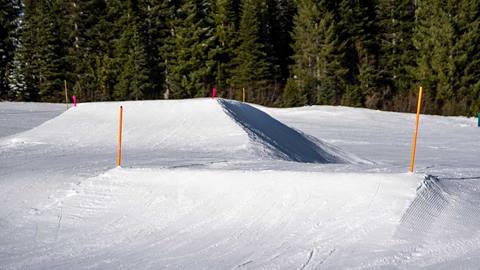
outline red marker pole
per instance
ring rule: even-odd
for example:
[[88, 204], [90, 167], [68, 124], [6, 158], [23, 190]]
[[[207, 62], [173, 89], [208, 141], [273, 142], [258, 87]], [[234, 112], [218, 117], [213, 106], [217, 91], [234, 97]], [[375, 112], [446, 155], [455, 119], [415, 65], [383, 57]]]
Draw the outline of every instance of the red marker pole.
[[73, 99], [74, 107], [78, 106], [77, 105], [77, 100], [75, 95], [71, 98]]
[[216, 87], [213, 87], [212, 92], [212, 99], [216, 97], [216, 93], [217, 93]]

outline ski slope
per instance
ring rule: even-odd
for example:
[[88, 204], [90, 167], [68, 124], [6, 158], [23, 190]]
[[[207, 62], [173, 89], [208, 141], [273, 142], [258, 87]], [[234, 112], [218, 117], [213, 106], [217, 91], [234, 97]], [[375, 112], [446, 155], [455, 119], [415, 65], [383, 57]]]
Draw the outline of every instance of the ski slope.
[[[274, 109], [227, 100], [193, 99], [195, 100], [86, 103], [54, 117], [61, 110], [57, 105], [1, 103], [0, 178], [0, 269], [386, 269], [477, 269], [480, 262], [480, 196], [479, 141], [480, 129], [475, 127], [475, 118], [422, 116], [419, 141], [417, 174], [406, 173], [414, 115], [338, 107], [319, 106], [287, 109]], [[115, 168], [118, 121], [118, 107], [124, 105], [124, 136], [122, 168]], [[52, 111], [51, 119], [42, 124], [33, 120], [36, 111]], [[13, 112], [30, 110], [31, 116], [22, 117]]]
[[11, 102], [2, 102], [0, 106], [0, 137], [11, 135], [27, 130], [39, 125], [48, 120], [55, 117], [60, 114], [65, 110], [65, 105], [60, 104], [44, 103]]
[[[272, 158], [281, 160], [314, 163], [362, 163], [361, 159], [306, 135], [283, 124], [262, 111], [251, 106], [234, 101], [207, 99], [199, 99], [173, 102], [159, 101], [125, 102], [124, 131], [123, 135], [125, 148], [137, 151], [154, 151], [171, 155], [194, 155], [202, 158], [211, 156], [228, 158], [233, 157], [244, 160]], [[83, 104], [31, 130], [4, 141], [3, 145], [16, 144], [36, 144], [53, 145], [71, 148], [110, 148], [115, 147], [114, 141], [117, 136], [118, 116], [118, 103], [90, 103]]]

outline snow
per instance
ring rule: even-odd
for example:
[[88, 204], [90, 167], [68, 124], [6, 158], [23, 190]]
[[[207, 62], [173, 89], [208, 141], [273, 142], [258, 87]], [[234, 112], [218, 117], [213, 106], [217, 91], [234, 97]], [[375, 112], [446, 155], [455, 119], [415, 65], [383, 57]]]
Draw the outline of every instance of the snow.
[[[387, 112], [345, 107], [321, 106], [286, 109], [275, 109], [265, 108], [265, 111], [285, 124], [321, 139], [368, 160], [374, 161], [379, 167], [384, 166], [385, 171], [403, 172], [408, 170], [410, 163], [411, 147], [415, 122], [415, 114]], [[480, 147], [480, 130], [477, 126], [477, 118], [451, 117], [421, 115], [416, 158], [416, 172], [447, 176], [480, 176], [480, 161], [479, 157]]]
[[352, 155], [344, 152], [313, 137], [309, 137], [301, 132], [291, 128], [283, 124], [262, 111], [251, 106], [240, 102], [220, 99], [219, 102], [223, 107], [226, 113], [246, 131], [252, 141], [262, 145], [262, 148], [269, 152], [271, 156], [275, 156], [285, 160], [310, 163], [369, 163]]
[[[0, 185], [0, 269], [318, 269], [453, 269], [477, 269], [480, 262], [480, 194], [479, 129], [474, 118], [421, 116], [416, 175], [407, 173], [415, 115], [339, 107], [319, 106], [285, 109], [276, 109], [226, 100], [194, 99], [194, 100], [84, 103], [57, 116], [65, 108], [54, 104], [0, 103]], [[124, 136], [122, 168], [115, 168], [118, 121], [118, 107], [124, 105]]]
[[46, 103], [32, 103], [10, 102], [0, 102], [0, 137], [11, 135], [30, 129], [56, 116], [65, 111], [65, 105]]

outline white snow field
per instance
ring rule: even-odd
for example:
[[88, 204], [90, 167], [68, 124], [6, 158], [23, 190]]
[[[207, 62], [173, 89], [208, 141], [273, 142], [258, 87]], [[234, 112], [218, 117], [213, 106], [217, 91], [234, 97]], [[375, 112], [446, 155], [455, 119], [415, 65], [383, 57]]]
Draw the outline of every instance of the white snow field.
[[12, 102], [2, 102], [0, 105], [0, 137], [6, 136], [30, 129], [35, 126], [37, 126], [46, 121], [58, 115], [65, 110], [66, 106], [62, 104], [40, 103]]
[[[192, 100], [85, 103], [61, 113], [66, 107], [54, 104], [0, 103], [0, 165], [0, 269], [420, 269], [480, 269], [480, 129], [473, 118], [429, 116], [421, 115], [416, 174], [407, 173], [415, 115], [340, 107], [320, 106], [286, 109], [274, 109], [222, 99], [194, 99]], [[121, 168], [116, 168], [118, 114], [120, 104], [124, 107], [123, 159]]]

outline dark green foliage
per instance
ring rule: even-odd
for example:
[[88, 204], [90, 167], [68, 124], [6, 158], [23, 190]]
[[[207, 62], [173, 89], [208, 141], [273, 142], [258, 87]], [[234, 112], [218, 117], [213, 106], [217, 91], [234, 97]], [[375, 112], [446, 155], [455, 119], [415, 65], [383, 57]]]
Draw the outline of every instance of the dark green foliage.
[[146, 59], [146, 55], [137, 26], [134, 22], [130, 21], [117, 44], [118, 47], [115, 55], [118, 62], [119, 72], [116, 85], [114, 89], [113, 98], [119, 100], [132, 99], [136, 100], [141, 99], [152, 91], [152, 86], [149, 80], [148, 68]]
[[478, 109], [478, 105], [479, 65], [480, 58], [479, 51], [480, 32], [479, 27], [479, 15], [480, 9], [479, 1], [471, 0], [454, 1], [450, 0], [438, 1], [429, 0], [419, 4], [417, 12], [417, 25], [413, 40], [417, 51], [417, 61], [414, 73], [420, 85], [424, 86], [426, 90], [427, 105], [426, 111], [430, 113], [447, 114], [474, 114]]
[[114, 88], [113, 97], [116, 100], [132, 99], [136, 100], [144, 98], [145, 95], [149, 95], [153, 88], [149, 76], [149, 71], [145, 44], [140, 28], [139, 4], [133, 0], [128, 0], [126, 7], [126, 11], [120, 19], [118, 24], [122, 25], [123, 31], [116, 43], [114, 57], [117, 67], [117, 82]]
[[240, 23], [239, 36], [240, 44], [237, 49], [235, 63], [237, 67], [234, 71], [233, 83], [235, 88], [243, 88], [252, 93], [251, 98], [255, 100], [258, 96], [258, 92], [254, 91], [260, 88], [268, 87], [273, 70], [272, 63], [267, 60], [267, 50], [266, 45], [262, 40], [264, 32], [263, 31], [264, 27], [263, 20], [266, 13], [266, 3], [262, 0], [244, 0], [243, 5], [242, 17]]
[[216, 45], [216, 39], [214, 35], [214, 21], [212, 17], [212, 6], [209, 1], [201, 0], [185, 1], [178, 11], [177, 17], [172, 26], [173, 35], [172, 38], [172, 46], [167, 67], [168, 71], [167, 78], [168, 85], [171, 97], [176, 98], [184, 98], [200, 96], [206, 96], [214, 85], [216, 66], [212, 52]]
[[20, 10], [20, 1], [14, 0], [2, 0], [0, 3], [0, 100], [8, 99], [13, 97], [10, 91], [10, 77], [12, 76], [14, 55], [15, 46], [14, 45], [16, 41], [16, 32]]
[[350, 85], [345, 88], [345, 96], [342, 102], [344, 105], [357, 106], [365, 106], [377, 109], [382, 98], [378, 92], [377, 79], [378, 75], [377, 66], [377, 46], [375, 38], [377, 34], [375, 24], [376, 20], [375, 7], [375, 3], [371, 0], [360, 1], [342, 0], [337, 10], [340, 32], [339, 30], [340, 39], [344, 42], [346, 51], [345, 58], [348, 69], [347, 77]]
[[[116, 32], [110, 17], [112, 11], [104, 0], [70, 0], [69, 16], [66, 17], [67, 21], [69, 37], [68, 41], [70, 42], [68, 57], [69, 68], [67, 80], [73, 85], [74, 92], [80, 100], [109, 100], [113, 92], [115, 72], [112, 68], [113, 64], [112, 54], [113, 50], [112, 41], [118, 34], [118, 29]], [[116, 1], [112, 1], [113, 6]]]
[[232, 59], [235, 59], [236, 53], [235, 49], [237, 48], [239, 41], [238, 35], [240, 20], [240, 2], [236, 0], [216, 0], [215, 13], [214, 17], [216, 26], [215, 31], [216, 41], [217, 39], [216, 48], [211, 51], [217, 64], [216, 76], [215, 80], [217, 88], [220, 92], [228, 92], [227, 96], [232, 97], [234, 94], [234, 90], [231, 79], [232, 79], [234, 64]]
[[16, 58], [18, 63], [16, 74], [15, 86], [17, 98], [28, 100], [37, 99], [41, 101], [58, 102], [64, 100], [63, 89], [63, 82], [65, 78], [65, 49], [62, 45], [60, 24], [55, 15], [60, 11], [61, 6], [61, 1], [56, 2], [44, 1], [25, 1], [25, 13], [20, 30], [20, 41], [22, 45], [18, 50]]
[[290, 0], [28, 0], [4, 0], [0, 4], [0, 99], [60, 102], [64, 100], [63, 81], [67, 80], [70, 95], [75, 94], [80, 101], [201, 97], [209, 95], [215, 85], [220, 96], [240, 99], [245, 87], [248, 101], [269, 105], [298, 106], [320, 104], [358, 106], [388, 110], [413, 111], [416, 106], [416, 91], [421, 84], [425, 90], [425, 102], [424, 111], [429, 113], [473, 115], [480, 110], [480, 0], [368, 0], [362, 1]]
[[415, 110], [414, 102], [408, 102], [409, 95], [415, 87], [413, 78], [412, 69], [415, 64], [415, 53], [412, 40], [415, 24], [415, 9], [414, 0], [400, 0], [396, 1], [386, 0], [378, 1], [377, 10], [377, 23], [379, 31], [377, 38], [378, 45], [380, 46], [379, 57], [379, 90], [383, 92], [386, 100], [394, 100], [393, 108], [389, 108], [387, 103], [383, 105], [388, 109], [407, 111]]
[[332, 12], [329, 8], [326, 1], [301, 0], [299, 4], [299, 9], [298, 14], [295, 18], [295, 26], [293, 34], [295, 41], [293, 46], [294, 50], [293, 58], [295, 62], [293, 69], [293, 77], [289, 83], [294, 83], [298, 92], [296, 96], [298, 100], [294, 101], [299, 105], [312, 104], [338, 104], [347, 83], [347, 74], [348, 70], [345, 61], [345, 49], [344, 44], [339, 39], [339, 29]]
[[297, 106], [302, 106], [306, 104], [308, 104], [308, 89], [305, 87], [301, 86], [299, 81], [293, 78], [289, 78], [287, 81], [285, 88], [283, 97], [284, 103], [284, 105], [288, 107]]

